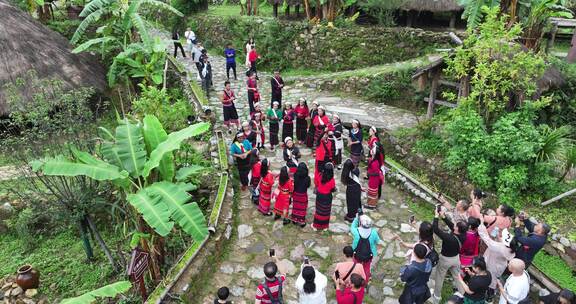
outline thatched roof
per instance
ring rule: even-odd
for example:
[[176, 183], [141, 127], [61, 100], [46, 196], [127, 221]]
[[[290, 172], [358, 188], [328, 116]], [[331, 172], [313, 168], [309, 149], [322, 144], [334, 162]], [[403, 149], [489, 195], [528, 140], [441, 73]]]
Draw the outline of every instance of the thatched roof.
[[6, 0], [0, 0], [0, 117], [9, 113], [4, 92], [4, 85], [13, 82], [30, 70], [35, 70], [40, 78], [58, 78], [62, 80], [65, 86], [71, 88], [92, 86], [98, 91], [102, 91], [106, 89], [105, 69], [94, 57], [87, 54], [72, 54], [70, 45], [67, 39], [38, 22], [26, 13], [15, 7]]
[[426, 11], [435, 12], [443, 12], [458, 11], [463, 10], [463, 6], [458, 4], [457, 0], [409, 0], [400, 7], [404, 10]]

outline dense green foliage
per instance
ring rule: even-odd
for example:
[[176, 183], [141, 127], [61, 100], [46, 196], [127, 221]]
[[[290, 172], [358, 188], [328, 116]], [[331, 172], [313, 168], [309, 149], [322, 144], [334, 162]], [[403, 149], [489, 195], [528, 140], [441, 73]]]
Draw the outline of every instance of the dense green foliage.
[[187, 124], [187, 116], [193, 113], [190, 103], [182, 96], [182, 92], [178, 89], [161, 89], [151, 86], [140, 85], [142, 91], [139, 97], [132, 102], [132, 114], [141, 120], [147, 114], [151, 114], [156, 116], [167, 130], [172, 131], [183, 129]]
[[[469, 96], [459, 100], [459, 107], [437, 118], [435, 122], [441, 126], [435, 133], [431, 124], [427, 132], [422, 133], [425, 139], [416, 146], [421, 151], [445, 156], [443, 165], [454, 172], [465, 172], [468, 178], [475, 186], [495, 192], [501, 202], [520, 208], [529, 203], [536, 203], [560, 193], [568, 186], [558, 182], [564, 171], [560, 170], [566, 154], [573, 146], [569, 127], [552, 128], [545, 124], [538, 124], [539, 113], [552, 102], [549, 97], [543, 97], [534, 101], [527, 100], [536, 92], [536, 80], [543, 75], [545, 64], [542, 56], [528, 51], [522, 51], [516, 41], [521, 30], [520, 24], [507, 29], [507, 20], [505, 16], [498, 16], [497, 8], [487, 11], [486, 21], [478, 26], [479, 31], [465, 40], [464, 45], [456, 49], [455, 56], [448, 60], [447, 73], [458, 79], [470, 75], [471, 91]], [[500, 50], [495, 54], [494, 49]]]

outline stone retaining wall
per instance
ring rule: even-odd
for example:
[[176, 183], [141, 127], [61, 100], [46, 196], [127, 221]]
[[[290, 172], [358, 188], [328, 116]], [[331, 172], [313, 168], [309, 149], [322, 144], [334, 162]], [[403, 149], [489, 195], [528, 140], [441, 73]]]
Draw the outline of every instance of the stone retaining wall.
[[250, 35], [255, 38], [257, 48], [262, 56], [261, 64], [270, 68], [315, 69], [333, 71], [355, 69], [369, 66], [406, 60], [424, 55], [434, 48], [444, 48], [449, 46], [450, 41], [447, 35], [441, 32], [432, 32], [411, 28], [389, 28], [373, 26], [368, 27], [352, 25], [351, 24], [333, 28], [320, 25], [312, 25], [306, 22], [289, 22], [271, 18], [249, 17], [231, 17], [195, 16], [191, 23], [199, 38], [209, 48], [223, 49], [227, 43], [233, 43], [238, 52], [238, 63], [242, 65], [245, 61], [244, 47]]

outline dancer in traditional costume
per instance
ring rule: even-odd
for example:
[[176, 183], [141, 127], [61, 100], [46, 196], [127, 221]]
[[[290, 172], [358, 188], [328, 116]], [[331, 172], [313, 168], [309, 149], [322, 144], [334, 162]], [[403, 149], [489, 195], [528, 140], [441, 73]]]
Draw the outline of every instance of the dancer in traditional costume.
[[231, 124], [235, 125], [237, 130], [240, 127], [238, 117], [237, 111], [234, 103], [236, 99], [234, 92], [230, 86], [230, 82], [226, 80], [221, 100], [223, 108], [224, 124], [228, 129], [228, 133], [232, 132], [231, 128]]
[[349, 148], [350, 146], [350, 158], [357, 168], [361, 160], [363, 151], [362, 142], [363, 138], [362, 134], [361, 125], [359, 121], [354, 119], [352, 122], [352, 129], [351, 127], [348, 143]]
[[262, 114], [258, 112], [255, 112], [253, 118], [250, 123], [252, 130], [256, 135], [256, 141], [255, 148], [259, 149], [263, 149], [264, 148], [265, 138], [265, 130], [263, 124], [262, 118]]
[[314, 100], [311, 105], [311, 107], [308, 118], [310, 122], [306, 138], [306, 145], [309, 149], [314, 147], [314, 136], [316, 131], [315, 128], [314, 124], [312, 123], [317, 115], [318, 115], [318, 103]]
[[322, 171], [325, 167], [325, 163], [331, 163], [332, 151], [333, 147], [332, 146], [332, 142], [328, 140], [328, 135], [324, 134], [320, 141], [319, 145], [316, 149], [316, 156], [315, 154], [316, 159], [315, 166], [314, 183], [317, 188], [321, 179], [321, 175]]
[[252, 147], [256, 148], [256, 143], [257, 135], [252, 129], [250, 123], [247, 121], [246, 121], [242, 123], [242, 131], [244, 134], [245, 139], [246, 139], [251, 143]]
[[267, 116], [269, 120], [269, 130], [270, 144], [270, 148], [273, 152], [275, 147], [279, 142], [278, 136], [279, 130], [279, 123], [282, 118], [282, 110], [279, 109], [279, 102], [274, 102], [272, 108], [268, 110]]
[[294, 185], [293, 180], [289, 177], [288, 169], [285, 165], [280, 171], [279, 180], [277, 188], [274, 194], [273, 200], [275, 201], [274, 206], [275, 219], [282, 218], [285, 225], [290, 222], [288, 217], [292, 194], [294, 189]]
[[332, 126], [334, 130], [332, 135], [330, 139], [333, 143], [333, 163], [336, 167], [339, 171], [342, 167], [343, 140], [342, 136], [343, 132], [343, 127], [340, 120], [339, 116], [334, 113], [332, 121]]
[[296, 117], [296, 114], [290, 103], [286, 102], [284, 108], [282, 116], [283, 125], [282, 126], [282, 143], [288, 137], [292, 138], [293, 137], [294, 129], [294, 121]]
[[367, 170], [368, 180], [367, 203], [366, 208], [371, 209], [375, 209], [377, 205], [382, 186], [384, 182], [384, 176], [382, 168], [384, 164], [380, 161], [383, 159], [382, 150], [382, 146], [378, 143], [376, 143], [373, 148], [370, 154], [372, 155], [368, 162], [368, 166]]
[[260, 182], [261, 176], [261, 162], [259, 158], [259, 149], [253, 149], [250, 154], [250, 162], [251, 170], [249, 175], [250, 183], [250, 189], [252, 202], [257, 206], [259, 202], [259, 193], [258, 186]]
[[250, 113], [253, 113], [255, 110], [254, 104], [258, 102], [259, 96], [257, 85], [256, 73], [252, 72], [251, 72], [249, 77], [247, 81], [247, 89], [248, 101]]
[[306, 101], [304, 98], [300, 98], [298, 105], [295, 107], [296, 117], [296, 134], [299, 144], [304, 144], [306, 137], [308, 126], [307, 118], [309, 117], [309, 109]]
[[324, 230], [329, 228], [333, 195], [332, 193], [336, 191], [335, 181], [333, 176], [334, 168], [332, 163], [329, 162], [324, 165], [321, 176], [321, 179], [317, 187], [316, 202], [314, 218], [312, 226], [313, 230]]
[[274, 178], [273, 174], [269, 171], [269, 163], [267, 159], [262, 159], [261, 162], [260, 174], [261, 178], [258, 186], [259, 196], [259, 201], [258, 210], [263, 214], [267, 216], [273, 215], [270, 211], [271, 199], [272, 189], [274, 182]]
[[230, 153], [235, 160], [237, 166], [240, 179], [242, 187], [242, 191], [246, 191], [249, 181], [248, 175], [251, 169], [250, 165], [250, 161], [249, 154], [252, 149], [251, 143], [245, 138], [243, 132], [238, 132], [236, 135], [230, 148]]
[[325, 112], [325, 108], [323, 106], [319, 106], [318, 109], [318, 115], [316, 115], [313, 121], [313, 124], [315, 128], [314, 139], [314, 147], [318, 147], [320, 140], [325, 132], [329, 131], [332, 127], [329, 119]]
[[280, 106], [282, 106], [282, 90], [284, 86], [284, 82], [281, 76], [279, 71], [274, 71], [274, 75], [271, 79], [271, 102], [276, 101], [278, 101]]
[[308, 174], [308, 169], [305, 162], [301, 162], [298, 166], [296, 173], [294, 175], [294, 190], [292, 198], [293, 202], [291, 217], [293, 223], [303, 228], [306, 224], [306, 217], [308, 205], [308, 197], [307, 190], [310, 186], [311, 182], [310, 178]]
[[299, 148], [295, 146], [293, 141], [291, 137], [287, 137], [284, 141], [283, 159], [286, 161], [286, 166], [288, 167], [290, 175], [292, 176], [296, 172], [300, 157], [301, 157], [300, 153]]
[[359, 176], [360, 172], [359, 168], [354, 165], [351, 159], [348, 159], [344, 162], [341, 177], [341, 181], [346, 187], [346, 198], [347, 214], [346, 212], [345, 220], [352, 223], [357, 213], [359, 208], [361, 208], [361, 192], [363, 191], [360, 180]]

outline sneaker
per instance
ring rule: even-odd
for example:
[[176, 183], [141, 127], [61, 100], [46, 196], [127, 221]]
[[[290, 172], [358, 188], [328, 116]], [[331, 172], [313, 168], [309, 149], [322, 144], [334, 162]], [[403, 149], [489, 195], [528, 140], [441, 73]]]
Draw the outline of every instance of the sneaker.
[[342, 165], [338, 165], [337, 168], [337, 170], [341, 170], [342, 169]]

